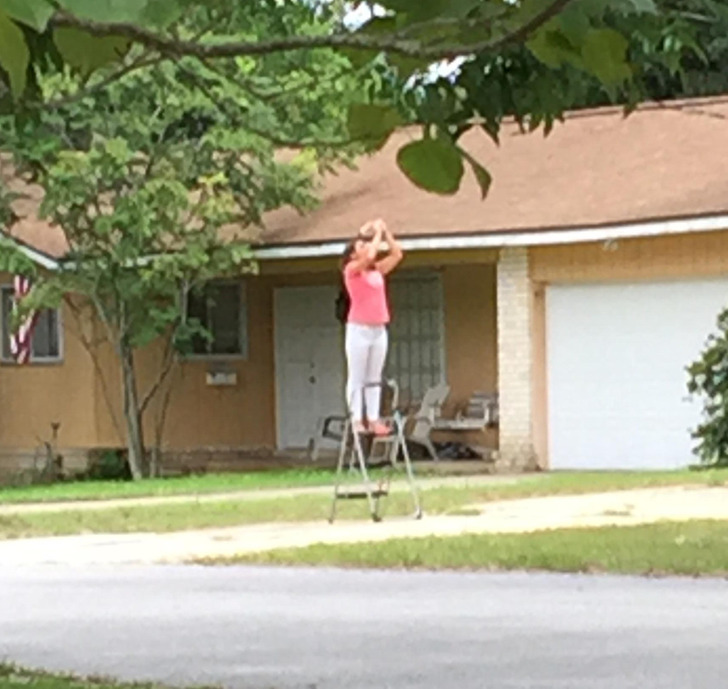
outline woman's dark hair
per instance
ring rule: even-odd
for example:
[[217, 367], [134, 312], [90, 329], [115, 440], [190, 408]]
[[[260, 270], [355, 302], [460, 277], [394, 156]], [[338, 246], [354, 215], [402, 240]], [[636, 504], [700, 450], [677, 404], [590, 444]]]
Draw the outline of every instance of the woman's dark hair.
[[341, 282], [338, 295], [335, 304], [335, 315], [337, 320], [343, 325], [347, 322], [350, 305], [350, 298], [344, 280], [343, 272], [346, 266], [351, 260], [351, 255], [359, 238], [355, 238], [347, 243], [341, 257], [341, 271], [340, 278]]
[[341, 265], [342, 271], [346, 266], [351, 260], [351, 254], [353, 253], [358, 237], [349, 241], [346, 245], [341, 257]]

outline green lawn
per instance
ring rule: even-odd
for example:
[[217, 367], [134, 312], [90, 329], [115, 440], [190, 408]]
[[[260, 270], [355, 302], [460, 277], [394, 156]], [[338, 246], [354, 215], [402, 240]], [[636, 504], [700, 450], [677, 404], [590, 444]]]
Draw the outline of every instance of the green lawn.
[[94, 510], [73, 510], [5, 515], [0, 514], [0, 539], [92, 533], [167, 532], [270, 522], [293, 521], [305, 521], [325, 518], [330, 500], [325, 496], [305, 496], [273, 500], [235, 501], [118, 507]]
[[[0, 504], [44, 503], [149, 497], [179, 496], [184, 495], [195, 496], [240, 491], [330, 485], [333, 479], [333, 471], [325, 469], [303, 468], [289, 470], [215, 474], [159, 479], [151, 479], [138, 482], [106, 481], [89, 481], [62, 483], [48, 486], [0, 487]], [[531, 474], [520, 477], [514, 482], [487, 489], [488, 495], [501, 495], [505, 497], [550, 494], [556, 492], [577, 492], [682, 484], [721, 484], [728, 481], [728, 470], [691, 471], [681, 470], [662, 472], [564, 472]], [[426, 466], [417, 468], [419, 477], [431, 476], [433, 472]]]
[[561, 472], [528, 474], [509, 482], [472, 485], [465, 487], [443, 487], [427, 491], [426, 509], [429, 513], [444, 514], [463, 505], [501, 500], [556, 495], [577, 494], [681, 485], [720, 486], [728, 483], [728, 469], [693, 471], [688, 470], [657, 472]]
[[[328, 517], [332, 495], [324, 494], [299, 495], [294, 497], [243, 499], [151, 505], [133, 505], [109, 508], [77, 510], [59, 508], [50, 512], [0, 514], [0, 539], [87, 533], [165, 532], [272, 522], [322, 521]], [[512, 482], [497, 482], [456, 487], [434, 487], [422, 491], [422, 500], [426, 514], [472, 514], [471, 505], [490, 501], [559, 494], [573, 494], [608, 490], [691, 483], [706, 485], [720, 485], [728, 476], [728, 471], [715, 472], [544, 474], [536, 474], [522, 477]], [[385, 502], [385, 517], [411, 514], [412, 507], [409, 493], [398, 489]], [[337, 519], [368, 519], [365, 502], [340, 502]]]
[[197, 495], [272, 488], [326, 485], [332, 481], [332, 471], [323, 469], [297, 469], [290, 470], [211, 474], [159, 479], [151, 479], [138, 482], [116, 481], [84, 481], [22, 487], [0, 487], [0, 504], [48, 502], [85, 501], [109, 499], [186, 495]]
[[513, 535], [466, 535], [454, 537], [432, 537], [359, 544], [317, 545], [295, 549], [284, 549], [235, 557], [201, 560], [206, 564], [245, 564], [309, 565], [366, 568], [498, 570], [543, 570], [563, 572], [602, 572], [647, 575], [701, 575], [728, 576], [728, 521], [692, 521], [688, 522], [665, 522], [651, 525], [559, 530]]
[[64, 674], [56, 674], [24, 669], [5, 664], [0, 664], [0, 689], [166, 689], [161, 685], [154, 683], [125, 683], [103, 678], [81, 678]]

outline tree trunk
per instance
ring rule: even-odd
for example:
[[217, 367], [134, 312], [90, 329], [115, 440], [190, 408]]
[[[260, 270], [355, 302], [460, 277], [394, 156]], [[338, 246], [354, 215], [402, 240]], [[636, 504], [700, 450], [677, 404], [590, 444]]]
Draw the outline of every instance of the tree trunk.
[[120, 347], [123, 391], [123, 406], [127, 435], [128, 462], [133, 479], [138, 480], [145, 476], [145, 456], [143, 432], [132, 348], [126, 343], [122, 342]]

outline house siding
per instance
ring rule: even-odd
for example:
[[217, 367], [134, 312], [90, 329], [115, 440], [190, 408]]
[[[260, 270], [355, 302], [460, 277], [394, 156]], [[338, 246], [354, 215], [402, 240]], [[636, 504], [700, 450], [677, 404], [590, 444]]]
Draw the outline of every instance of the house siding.
[[728, 227], [726, 231], [622, 240], [611, 243], [586, 243], [545, 247], [535, 247], [530, 249], [530, 278], [536, 282], [574, 282], [634, 280], [648, 280], [665, 278], [702, 277], [728, 273]]
[[[498, 385], [498, 355], [496, 343], [497, 333], [495, 264], [486, 264], [477, 265], [447, 266], [443, 268], [443, 283], [445, 299], [445, 329], [447, 368], [447, 381], [452, 388], [444, 413], [452, 414], [456, 407], [465, 405], [471, 394], [476, 391], [496, 394]], [[491, 428], [482, 433], [465, 434], [461, 439], [495, 449], [498, 445], [497, 429]]]
[[[27, 459], [52, 436], [51, 424], [59, 423], [58, 445], [70, 448], [89, 448], [96, 445], [95, 422], [94, 373], [91, 360], [82, 343], [81, 335], [89, 336], [92, 324], [82, 316], [79, 321], [65, 304], [61, 309], [63, 360], [57, 363], [34, 363], [21, 366], [4, 362], [0, 366], [0, 475], [13, 462], [18, 451]], [[0, 283], [12, 281], [10, 276], [0, 274]]]

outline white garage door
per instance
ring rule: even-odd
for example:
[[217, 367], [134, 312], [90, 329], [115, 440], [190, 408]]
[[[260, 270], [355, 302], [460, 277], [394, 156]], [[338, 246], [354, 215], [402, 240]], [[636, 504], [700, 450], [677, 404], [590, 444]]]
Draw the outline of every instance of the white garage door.
[[709, 333], [714, 330], [717, 313], [728, 304], [728, 279], [622, 284], [555, 285], [546, 290], [548, 421], [550, 466], [554, 469], [601, 469], [620, 468], [665, 469], [683, 466], [696, 461], [690, 431], [700, 419], [700, 402], [687, 400], [685, 367], [697, 358]]

